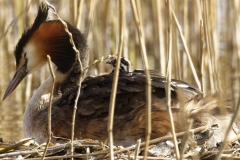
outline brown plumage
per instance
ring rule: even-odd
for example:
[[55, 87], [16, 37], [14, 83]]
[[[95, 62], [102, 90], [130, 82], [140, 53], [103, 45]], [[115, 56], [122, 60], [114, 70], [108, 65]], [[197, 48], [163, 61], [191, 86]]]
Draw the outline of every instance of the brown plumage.
[[[76, 54], [73, 50], [63, 26], [60, 21], [54, 20], [48, 20], [48, 6], [43, 2], [39, 8], [38, 14], [32, 27], [27, 30], [22, 36], [17, 45], [15, 52], [16, 66], [17, 70], [4, 95], [4, 100], [13, 91], [25, 76], [40, 68], [47, 63], [46, 56], [50, 55], [55, 66], [55, 70], [56, 82], [54, 90], [52, 109], [52, 129], [53, 135], [59, 137], [70, 138], [73, 106], [76, 95], [80, 73], [79, 64], [76, 60]], [[114, 142], [118, 145], [129, 145], [134, 144], [137, 139], [142, 138], [144, 141], [146, 126], [145, 73], [141, 70], [136, 70], [132, 72], [126, 71], [120, 72], [115, 109], [114, 128]], [[113, 73], [104, 75], [95, 77], [88, 77], [82, 83], [81, 94], [79, 98], [76, 118], [75, 135], [76, 138], [90, 138], [104, 141], [107, 137], [107, 130], [108, 110], [112, 85]], [[197, 88], [184, 82], [176, 80], [172, 80], [171, 85], [171, 101], [176, 130], [177, 132], [185, 130], [186, 126], [182, 116], [186, 118], [193, 118], [195, 127], [207, 124], [213, 122], [217, 119], [222, 122], [227, 123], [231, 115], [231, 107], [222, 102], [220, 107], [218, 98], [212, 96], [203, 98], [202, 92]], [[30, 100], [24, 115], [23, 126], [24, 133], [26, 137], [34, 137], [37, 141], [41, 143], [47, 140], [47, 109], [49, 102], [49, 94], [51, 90], [52, 81], [51, 76], [39, 87]], [[154, 71], [150, 71], [152, 83], [152, 133], [151, 138], [159, 137], [170, 133], [170, 124], [166, 107], [165, 78]], [[80, 58], [84, 69], [88, 64], [88, 55], [86, 41], [84, 37], [77, 28], [67, 23], [69, 31], [72, 33], [74, 42], [81, 54]], [[214, 145], [218, 141], [215, 139], [210, 143]], [[60, 139], [53, 139], [54, 143], [62, 140]], [[223, 115], [221, 110], [226, 110]]]

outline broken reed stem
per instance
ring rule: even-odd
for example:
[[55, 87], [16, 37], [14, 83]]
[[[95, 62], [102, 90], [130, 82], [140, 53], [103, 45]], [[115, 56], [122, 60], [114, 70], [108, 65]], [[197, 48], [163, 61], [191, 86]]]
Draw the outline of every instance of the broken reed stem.
[[236, 135], [236, 136], [229, 140], [229, 143], [232, 143], [240, 139], [240, 133]]
[[176, 156], [176, 159], [179, 159], [180, 157], [179, 152], [176, 135], [175, 130], [174, 122], [171, 107], [171, 83], [172, 65], [172, 13], [173, 11], [171, 9], [170, 0], [167, 1], [168, 9], [168, 58], [167, 75], [167, 83], [165, 91], [166, 89], [167, 107], [168, 113], [171, 126], [172, 138], [172, 139], [174, 143], [174, 148]]
[[236, 109], [231, 119], [231, 121], [227, 128], [227, 129], [224, 135], [225, 136], [223, 142], [221, 143], [221, 147], [218, 153], [215, 158], [215, 160], [221, 159], [220, 158], [222, 153], [228, 140], [228, 136], [230, 132], [230, 130], [231, 130], [236, 119], [239, 114], [240, 110], [239, 107], [240, 109], [240, 97], [239, 95], [237, 106], [234, 108]]
[[52, 81], [52, 86], [50, 96], [48, 110], [48, 140], [42, 156], [42, 160], [44, 159], [47, 151], [48, 146], [51, 140], [52, 135], [51, 128], [51, 112], [52, 104], [53, 94], [55, 86], [55, 76], [52, 66], [51, 62], [51, 58], [48, 54], [47, 56], [49, 68], [53, 82]]
[[145, 45], [142, 28], [142, 24], [140, 22], [138, 12], [137, 12], [135, 0], [131, 0], [131, 6], [133, 11], [134, 17], [135, 22], [138, 33], [139, 40], [142, 51], [142, 55], [144, 63], [145, 68], [146, 80], [146, 95], [147, 119], [147, 124], [146, 129], [147, 127], [146, 134], [146, 139], [144, 155], [144, 156], [146, 160], [147, 154], [149, 143], [150, 138], [151, 134], [151, 81], [149, 72], [149, 68], [148, 63], [146, 50]]
[[89, 155], [91, 160], [91, 156], [89, 147], [87, 147], [86, 150], [86, 160], [90, 159], [89, 158]]
[[141, 142], [141, 139], [138, 139], [137, 142], [135, 149], [134, 160], [138, 160], [138, 156]]
[[173, 17], [176, 24], [177, 28], [179, 32], [180, 37], [182, 41], [185, 51], [187, 55], [188, 60], [190, 65], [190, 67], [193, 73], [193, 75], [199, 89], [201, 90], [201, 84], [196, 72], [195, 68], [193, 64], [192, 59], [189, 52], [186, 42], [185, 38], [184, 37], [181, 27], [173, 10], [173, 9], [170, 4], [171, 13]]
[[75, 122], [77, 106], [77, 103], [79, 98], [81, 87], [81, 85], [84, 73], [83, 74], [83, 69], [82, 64], [80, 58], [80, 52], [77, 50], [73, 40], [72, 34], [69, 31], [67, 25], [59, 16], [56, 11], [54, 7], [47, 2], [46, 2], [54, 11], [53, 13], [57, 16], [58, 20], [62, 23], [65, 29], [65, 32], [68, 34], [70, 43], [71, 43], [73, 50], [75, 51], [78, 63], [79, 63], [80, 69], [79, 81], [78, 88], [76, 96], [74, 103], [72, 122], [71, 138], [71, 142], [70, 151], [71, 155], [73, 155], [73, 142], [74, 138]]
[[112, 160], [114, 159], [113, 142], [113, 124], [114, 114], [116, 95], [118, 81], [120, 64], [122, 52], [123, 45], [124, 31], [124, 21], [125, 21], [124, 17], [125, 15], [124, 0], [120, 0], [119, 3], [119, 7], [120, 17], [119, 21], [120, 27], [119, 26], [120, 31], [119, 42], [118, 52], [118, 56], [117, 61], [116, 68], [114, 71], [114, 75], [112, 85], [112, 90], [110, 100], [109, 110], [108, 123], [108, 133], [109, 143], [110, 159]]
[[[209, 130], [210, 129], [212, 129], [212, 126], [203, 126], [187, 131], [176, 133], [176, 137], [180, 138], [181, 137], [182, 137], [188, 133], [188, 132], [191, 133], [195, 134], [198, 133]], [[172, 139], [172, 135], [168, 135], [161, 137], [154, 139], [153, 139], [149, 141], [149, 145], [158, 143], [164, 141]], [[115, 155], [126, 152], [135, 148], [135, 146], [129, 146], [131, 147], [127, 147], [114, 152], [114, 156]], [[142, 147], [146, 145], [145, 142], [142, 142], [140, 145], [140, 147]], [[108, 158], [109, 156], [109, 154], [103, 157], [101, 158]]]

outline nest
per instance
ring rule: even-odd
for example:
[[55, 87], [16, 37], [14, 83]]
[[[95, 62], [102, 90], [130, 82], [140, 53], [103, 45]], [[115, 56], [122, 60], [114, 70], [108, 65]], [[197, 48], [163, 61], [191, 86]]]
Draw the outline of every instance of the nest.
[[[21, 139], [19, 142], [0, 142], [0, 159], [11, 159], [15, 158], [20, 159], [60, 159], [70, 158], [93, 159], [110, 159], [109, 146], [107, 143], [105, 144], [96, 140], [89, 139], [75, 140], [71, 144], [70, 142], [61, 144], [57, 143], [55, 144], [49, 143], [48, 148], [45, 142], [40, 145], [35, 142], [32, 138]], [[219, 151], [222, 146], [222, 142], [217, 143], [215, 147], [209, 147], [206, 142], [213, 134], [214, 130], [218, 130], [217, 125], [213, 125], [211, 126], [204, 126], [194, 129], [189, 130], [184, 132], [176, 133], [177, 140], [180, 156], [184, 159], [214, 159], [220, 156], [220, 157], [225, 159], [240, 158], [239, 151], [240, 145], [238, 141], [232, 142], [229, 141], [227, 145], [220, 155], [219, 155]], [[150, 140], [146, 159], [176, 159], [175, 149], [171, 134], [165, 136]], [[130, 146], [126, 147], [118, 146], [114, 146], [114, 159], [144, 159], [145, 142], [143, 142], [139, 139], [135, 145]], [[73, 145], [73, 152], [71, 152], [71, 145]]]

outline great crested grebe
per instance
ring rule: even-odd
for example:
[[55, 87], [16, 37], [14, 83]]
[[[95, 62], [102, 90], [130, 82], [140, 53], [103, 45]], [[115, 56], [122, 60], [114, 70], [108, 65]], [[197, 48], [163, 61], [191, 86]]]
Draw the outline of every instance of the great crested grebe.
[[[74, 100], [75, 100], [80, 73], [79, 64], [76, 59], [76, 55], [69, 41], [69, 37], [65, 31], [62, 23], [58, 20], [48, 20], [48, 14], [49, 6], [43, 2], [39, 8], [37, 16], [32, 26], [24, 32], [17, 45], [14, 53], [16, 62], [16, 72], [7, 89], [3, 98], [4, 99], [11, 94], [21, 81], [26, 76], [41, 68], [47, 61], [47, 55], [50, 55], [52, 61], [55, 65], [55, 70], [56, 82], [54, 90], [52, 108], [52, 131], [54, 136], [67, 138], [71, 138], [71, 126]], [[129, 145], [134, 144], [137, 139], [142, 138], [144, 141], [145, 135], [146, 122], [145, 87], [145, 73], [141, 70], [129, 71], [130, 64], [126, 59], [122, 59], [119, 77], [115, 109], [114, 126], [114, 143], [117, 145]], [[202, 92], [197, 88], [184, 82], [176, 80], [172, 80], [171, 85], [171, 94], [174, 119], [177, 132], [185, 130], [186, 126], [185, 122], [181, 121], [181, 115], [179, 109], [179, 97], [182, 97], [184, 112], [190, 118], [194, 118], [194, 127], [208, 124], [219, 123], [221, 130], [216, 132], [216, 136], [210, 137], [209, 141], [213, 145], [222, 140], [222, 133], [231, 118], [231, 112], [232, 108], [224, 102], [220, 102], [216, 96], [209, 96], [202, 98]], [[100, 140], [105, 140], [108, 134], [107, 129], [108, 111], [113, 77], [113, 73], [105, 75], [87, 78], [82, 82], [81, 93], [78, 102], [78, 106], [75, 127], [75, 138], [90, 138]], [[23, 124], [24, 133], [26, 137], [34, 137], [40, 143], [47, 141], [47, 110], [52, 82], [50, 76], [37, 90], [31, 98], [24, 115]], [[152, 130], [151, 139], [165, 135], [170, 132], [170, 124], [167, 112], [165, 90], [165, 78], [154, 71], [150, 71], [152, 83]], [[88, 64], [88, 48], [84, 37], [77, 28], [67, 22], [68, 29], [72, 34], [74, 42], [81, 55], [82, 68], [86, 68]], [[115, 67], [116, 60], [108, 62]], [[226, 110], [225, 114], [220, 114], [221, 109]], [[53, 139], [53, 142], [58, 142], [58, 139]]]

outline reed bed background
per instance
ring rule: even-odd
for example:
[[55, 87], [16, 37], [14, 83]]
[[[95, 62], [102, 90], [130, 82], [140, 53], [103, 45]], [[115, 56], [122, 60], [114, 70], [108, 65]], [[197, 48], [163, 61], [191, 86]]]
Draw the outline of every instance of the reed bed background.
[[[194, 77], [186, 51], [177, 26], [180, 25], [189, 52], [202, 89], [206, 95], [216, 93], [227, 99], [232, 99], [235, 105], [239, 96], [240, 78], [239, 68], [240, 66], [240, 28], [240, 1], [236, 0], [221, 1], [217, 0], [172, 0], [171, 4], [178, 22], [172, 19], [172, 78], [182, 80], [194, 85], [198, 85]], [[118, 1], [110, 0], [48, 0], [53, 5], [54, 5], [61, 19], [65, 20], [77, 26], [84, 33], [87, 38], [89, 46], [90, 65], [96, 60], [106, 56], [116, 54], [119, 43], [119, 5]], [[9, 0], [0, 0], [0, 97], [2, 97], [15, 71], [15, 66], [13, 54], [15, 46], [23, 31], [32, 24], [37, 12], [39, 0], [27, 0], [23, 1]], [[168, 27], [169, 23], [168, 12], [166, 1], [151, 0], [145, 1], [136, 0], [137, 8], [142, 26], [146, 50], [150, 69], [156, 70], [166, 76], [166, 71], [168, 59]], [[22, 119], [24, 111], [29, 99], [33, 93], [38, 87], [50, 74], [47, 65], [45, 68], [27, 77], [10, 96], [4, 102], [0, 101], [0, 137], [6, 140], [18, 140], [23, 137], [22, 128]], [[125, 15], [123, 56], [129, 58], [135, 69], [144, 67], [141, 55], [141, 49], [132, 9], [129, 0], [124, 0]], [[110, 72], [111, 68], [103, 62], [90, 68], [88, 75], [96, 75]]]

